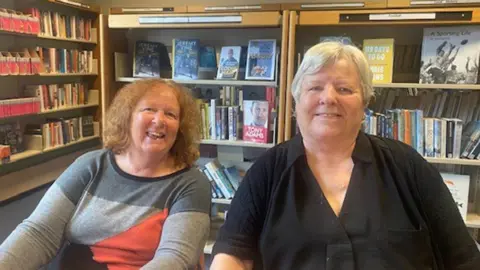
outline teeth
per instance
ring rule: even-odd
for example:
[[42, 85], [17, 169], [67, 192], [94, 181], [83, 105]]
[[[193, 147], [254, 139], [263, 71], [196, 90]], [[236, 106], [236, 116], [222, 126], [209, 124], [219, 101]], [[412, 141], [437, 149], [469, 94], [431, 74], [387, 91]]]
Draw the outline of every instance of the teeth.
[[321, 113], [319, 114], [315, 114], [319, 116], [333, 117], [337, 117], [340, 115], [336, 114], [331, 114], [325, 113]]
[[151, 132], [147, 132], [147, 135], [152, 138], [155, 139], [157, 139], [165, 137], [165, 134], [161, 133]]

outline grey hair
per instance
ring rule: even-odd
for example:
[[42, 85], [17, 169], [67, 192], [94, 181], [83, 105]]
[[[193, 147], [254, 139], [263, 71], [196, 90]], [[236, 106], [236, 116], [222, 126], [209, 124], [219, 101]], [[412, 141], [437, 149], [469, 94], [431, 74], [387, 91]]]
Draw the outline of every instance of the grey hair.
[[307, 51], [303, 59], [293, 80], [291, 91], [296, 103], [298, 102], [302, 93], [302, 84], [304, 76], [314, 74], [324, 67], [341, 59], [348, 60], [354, 64], [358, 72], [362, 89], [364, 105], [367, 106], [374, 94], [372, 82], [373, 76], [366, 58], [362, 51], [353, 45], [347, 45], [339, 42], [330, 41], [320, 43], [314, 46]]

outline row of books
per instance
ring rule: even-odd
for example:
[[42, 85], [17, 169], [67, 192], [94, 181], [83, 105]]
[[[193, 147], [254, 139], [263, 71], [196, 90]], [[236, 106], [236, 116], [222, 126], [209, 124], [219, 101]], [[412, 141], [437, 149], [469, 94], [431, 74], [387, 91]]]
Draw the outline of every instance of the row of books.
[[374, 113], [368, 111], [363, 127], [365, 132], [371, 134], [398, 140], [410, 145], [425, 157], [444, 158], [457, 158], [480, 159], [480, 121], [471, 121], [465, 125], [461, 119], [443, 118], [424, 118], [423, 111], [419, 110], [391, 109], [393, 110], [387, 110], [385, 114]]
[[255, 80], [275, 80], [276, 64], [277, 44], [275, 39], [250, 40], [248, 46], [223, 46], [218, 56], [214, 46], [201, 44], [200, 39], [173, 39], [172, 53], [170, 56], [165, 45], [157, 42], [139, 41], [135, 43], [133, 66], [133, 77], [172, 77], [171, 73], [173, 72], [173, 78], [182, 80], [209, 79], [236, 80], [240, 79]]
[[42, 62], [40, 58], [34, 50], [25, 49], [20, 52], [0, 52], [0, 76], [15, 75], [29, 75], [40, 74], [42, 71]]
[[42, 149], [46, 149], [63, 145], [79, 140], [83, 138], [93, 136], [94, 134], [94, 129], [93, 116], [83, 116], [79, 117], [66, 119], [48, 119], [46, 124], [27, 124], [25, 128], [25, 135], [31, 137], [28, 139], [36, 138], [42, 140]]
[[32, 8], [27, 11], [39, 21], [40, 30], [40, 34], [44, 36], [67, 38], [91, 41], [93, 36], [92, 35], [92, 20], [87, 18], [83, 18], [78, 16], [62, 14], [58, 12], [46, 11], [41, 11], [36, 8]]
[[67, 84], [33, 85], [26, 86], [24, 92], [24, 96], [29, 97], [35, 97], [39, 98], [40, 104], [40, 111], [46, 111], [75, 106], [86, 104], [88, 103], [88, 99], [89, 89], [87, 83], [69, 83]]
[[212, 161], [207, 163], [203, 168], [199, 168], [207, 177], [210, 180], [213, 198], [218, 198], [231, 199], [234, 195], [240, 184], [242, 178], [241, 173], [235, 166], [231, 166], [226, 169], [218, 160], [217, 158]]
[[33, 16], [18, 11], [6, 9], [4, 8], [0, 8], [0, 30], [5, 31], [20, 33], [30, 34], [35, 35], [39, 34], [40, 30], [40, 26], [39, 19]]
[[27, 98], [20, 98], [0, 100], [0, 118], [4, 118], [23, 115], [30, 114], [39, 113], [41, 110], [41, 102], [39, 97], [29, 97]]
[[[368, 60], [373, 76], [373, 83], [391, 83], [394, 69], [398, 72], [405, 72], [405, 66], [408, 72], [419, 72], [419, 83], [428, 84], [476, 84], [479, 80], [480, 54], [478, 50], [480, 46], [480, 26], [451, 26], [447, 27], [423, 28], [423, 40], [421, 46], [396, 46], [394, 38], [372, 39], [367, 39], [363, 40], [362, 49]], [[324, 37], [323, 40], [336, 40], [345, 43], [353, 44], [350, 37]]]
[[43, 72], [48, 73], [93, 73], [95, 69], [94, 70], [93, 55], [93, 51], [85, 50], [70, 49], [56, 48], [37, 48], [39, 56], [42, 61], [42, 68]]
[[0, 52], [0, 76], [15, 75], [31, 75], [45, 73], [92, 73], [97, 70], [94, 66], [93, 51], [71, 49], [51, 48], [42, 48], [38, 47], [34, 49], [25, 49], [20, 52]]
[[369, 107], [374, 111], [379, 112], [383, 112], [388, 109], [393, 108], [418, 109], [423, 111], [425, 117], [444, 118], [458, 118], [463, 120], [467, 123], [473, 120], [480, 120], [480, 106], [476, 106], [480, 101], [480, 91], [462, 90], [463, 91], [453, 90], [425, 89], [390, 89], [386, 88], [381, 90], [373, 102]]

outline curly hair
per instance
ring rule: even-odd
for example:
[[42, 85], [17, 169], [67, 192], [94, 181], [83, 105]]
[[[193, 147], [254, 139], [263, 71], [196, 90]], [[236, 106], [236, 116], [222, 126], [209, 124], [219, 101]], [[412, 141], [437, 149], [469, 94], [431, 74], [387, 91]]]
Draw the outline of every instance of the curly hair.
[[138, 103], [148, 92], [161, 86], [166, 86], [171, 89], [177, 98], [180, 108], [180, 121], [179, 128], [174, 145], [170, 148], [170, 153], [174, 158], [176, 166], [185, 165], [191, 167], [199, 156], [199, 143], [201, 136], [201, 116], [195, 101], [189, 89], [172, 81], [160, 79], [145, 79], [126, 85], [118, 91], [106, 113], [106, 123], [104, 124], [103, 137], [104, 147], [111, 150], [117, 154], [124, 152], [131, 145], [131, 128], [132, 114]]

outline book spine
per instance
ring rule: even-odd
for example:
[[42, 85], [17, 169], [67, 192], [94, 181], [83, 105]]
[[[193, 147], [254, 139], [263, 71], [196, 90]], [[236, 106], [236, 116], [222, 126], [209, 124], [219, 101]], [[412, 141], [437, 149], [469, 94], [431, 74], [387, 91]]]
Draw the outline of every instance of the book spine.
[[416, 110], [416, 146], [417, 152], [418, 152], [422, 155], [426, 154], [425, 153], [424, 148], [424, 133], [425, 135], [424, 128], [424, 124], [423, 111], [421, 110]]
[[461, 140], [463, 128], [463, 122], [458, 120], [454, 122], [455, 127], [454, 128], [453, 148], [453, 158], [460, 158], [461, 146]]
[[433, 118], [425, 118], [424, 124], [425, 140], [425, 156], [428, 157], [435, 157], [434, 140], [434, 123]]

